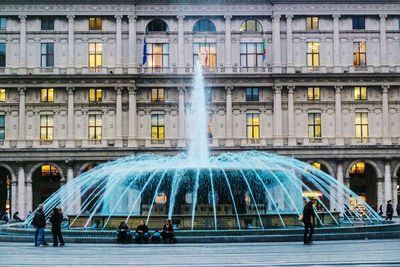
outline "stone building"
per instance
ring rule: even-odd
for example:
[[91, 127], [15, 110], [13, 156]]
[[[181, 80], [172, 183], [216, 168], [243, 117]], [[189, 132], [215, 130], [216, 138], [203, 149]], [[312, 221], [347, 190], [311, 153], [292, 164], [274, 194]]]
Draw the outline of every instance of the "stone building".
[[197, 59], [203, 64], [209, 109], [209, 145], [212, 153], [257, 149], [294, 157], [309, 162], [343, 182], [371, 205], [380, 205], [391, 199], [397, 204], [400, 169], [400, 2], [392, 0], [378, 1], [339, 0], [325, 1], [303, 0], [224, 0], [215, 2], [210, 0], [116, 0], [112, 2], [101, 0], [2, 0], [0, 4], [0, 210], [19, 211], [22, 217], [66, 182], [102, 162], [137, 153], [175, 154], [185, 150], [188, 131], [185, 127], [185, 110], [191, 90], [193, 64]]

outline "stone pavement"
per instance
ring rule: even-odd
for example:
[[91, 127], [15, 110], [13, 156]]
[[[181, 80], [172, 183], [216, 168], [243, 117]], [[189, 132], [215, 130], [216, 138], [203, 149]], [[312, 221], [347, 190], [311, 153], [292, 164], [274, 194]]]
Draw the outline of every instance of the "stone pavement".
[[327, 241], [316, 242], [313, 246], [305, 246], [300, 243], [289, 242], [281, 243], [247, 243], [177, 244], [144, 244], [140, 245], [134, 244], [125, 245], [111, 244], [69, 244], [65, 247], [35, 247], [29, 243], [0, 243], [0, 266], [162, 266], [272, 266], [400, 266], [400, 238], [390, 240]]

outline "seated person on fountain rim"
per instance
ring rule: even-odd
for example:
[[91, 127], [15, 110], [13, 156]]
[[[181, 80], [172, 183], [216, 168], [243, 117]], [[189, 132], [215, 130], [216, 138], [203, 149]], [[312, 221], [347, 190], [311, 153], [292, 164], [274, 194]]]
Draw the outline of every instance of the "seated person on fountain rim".
[[160, 243], [161, 241], [161, 235], [158, 229], [155, 229], [155, 230], [151, 237], [151, 241], [154, 243]]
[[163, 229], [161, 235], [165, 243], [166, 243], [168, 239], [170, 243], [173, 243], [174, 241], [174, 232], [171, 220], [170, 219], [166, 219], [165, 222], [164, 226], [163, 224]]
[[147, 242], [149, 237], [148, 228], [143, 220], [141, 220], [139, 225], [138, 226], [136, 230], [135, 239], [137, 243], [139, 243], [143, 240]]
[[117, 229], [117, 236], [118, 234], [117, 241], [118, 243], [122, 243], [129, 242], [129, 241], [132, 237], [130, 233], [129, 227], [128, 226], [125, 222], [121, 222]]

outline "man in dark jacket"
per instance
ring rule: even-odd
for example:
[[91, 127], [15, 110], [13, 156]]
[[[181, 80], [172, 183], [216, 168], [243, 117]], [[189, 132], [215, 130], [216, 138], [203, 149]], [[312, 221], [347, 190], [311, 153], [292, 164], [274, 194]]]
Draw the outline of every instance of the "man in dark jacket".
[[39, 246], [39, 245], [38, 241], [43, 243], [44, 246], [49, 245], [45, 241], [44, 231], [46, 226], [46, 221], [43, 204], [39, 204], [39, 205], [33, 218], [32, 223], [35, 229], [35, 246]]
[[57, 247], [59, 242], [60, 242], [60, 246], [64, 246], [65, 245], [64, 240], [62, 236], [61, 230], [61, 226], [63, 218], [63, 215], [61, 209], [57, 208], [53, 208], [53, 213], [50, 218], [50, 221], [52, 225], [51, 232], [52, 230], [53, 240], [53, 246]]
[[[313, 202], [312, 200], [308, 201], [304, 200], [305, 205], [303, 211], [303, 218], [302, 220], [304, 224], [304, 244], [312, 244], [312, 236], [314, 231], [315, 217], [315, 212], [313, 206]], [[309, 231], [309, 236], [308, 234]]]
[[386, 209], [386, 219], [384, 220], [392, 220], [393, 215], [394, 211], [393, 206], [390, 199], [389, 201], [388, 199]]
[[174, 232], [171, 220], [170, 219], [166, 219], [168, 220], [165, 220], [165, 224], [163, 225], [163, 229], [161, 235], [165, 243], [168, 241], [171, 243], [175, 242], [174, 241]]
[[140, 224], [137, 228], [136, 231], [135, 239], [137, 243], [139, 243], [143, 240], [147, 242], [148, 242], [149, 237], [148, 228], [144, 221], [142, 220], [141, 219]]

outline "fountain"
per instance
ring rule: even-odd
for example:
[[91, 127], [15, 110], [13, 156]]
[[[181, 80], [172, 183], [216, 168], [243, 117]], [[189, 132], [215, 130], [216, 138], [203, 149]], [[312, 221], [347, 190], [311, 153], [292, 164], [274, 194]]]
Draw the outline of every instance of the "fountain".
[[[254, 151], [248, 151], [237, 153], [225, 153], [209, 157], [207, 130], [206, 106], [201, 65], [197, 63], [195, 67], [195, 73], [188, 112], [189, 124], [186, 130], [189, 137], [188, 152], [169, 157], [149, 154], [130, 156], [102, 164], [72, 180], [55, 193], [44, 203], [47, 216], [51, 213], [52, 208], [61, 206], [69, 218], [70, 228], [80, 228], [113, 229], [122, 221], [126, 221], [131, 227], [135, 227], [141, 219], [145, 220], [150, 227], [159, 228], [164, 218], [171, 218], [176, 229], [192, 230], [205, 229], [215, 231], [230, 229], [267, 229], [277, 227], [288, 228], [301, 225], [298, 216], [302, 211], [303, 199], [318, 194], [316, 210], [318, 223], [321, 227], [346, 224], [379, 224], [381, 220], [374, 210], [365, 203], [354, 193], [334, 178], [308, 164], [295, 159], [269, 153]], [[363, 210], [355, 210], [349, 204], [352, 197], [364, 205]], [[31, 223], [29, 217], [26, 224]]]

